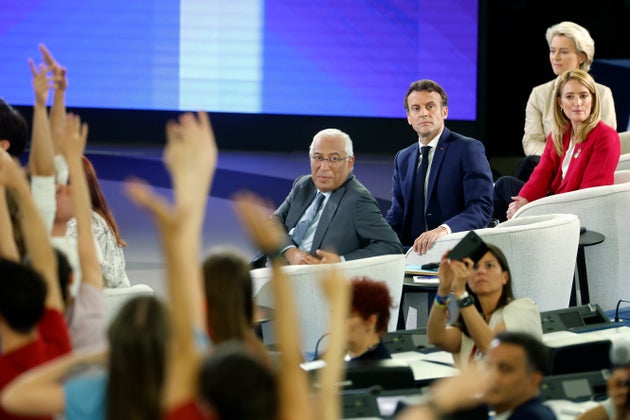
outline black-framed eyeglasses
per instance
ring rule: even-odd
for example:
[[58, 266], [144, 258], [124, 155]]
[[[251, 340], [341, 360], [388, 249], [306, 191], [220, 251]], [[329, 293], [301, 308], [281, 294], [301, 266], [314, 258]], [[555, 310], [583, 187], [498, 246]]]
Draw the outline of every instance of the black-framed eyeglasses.
[[312, 162], [319, 164], [321, 164], [325, 161], [329, 163], [331, 165], [339, 164], [341, 162], [350, 158], [350, 156], [343, 157], [337, 156], [331, 156], [327, 158], [324, 157], [320, 155], [311, 155], [309, 156]]

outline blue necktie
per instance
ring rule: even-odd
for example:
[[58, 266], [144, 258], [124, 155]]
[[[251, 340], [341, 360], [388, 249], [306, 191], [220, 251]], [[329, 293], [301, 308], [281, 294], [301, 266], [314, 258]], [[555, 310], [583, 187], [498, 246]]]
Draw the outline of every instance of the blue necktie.
[[318, 192], [315, 198], [314, 203], [310, 205], [306, 211], [305, 216], [297, 224], [294, 230], [292, 235], [292, 239], [295, 244], [299, 246], [303, 239], [306, 232], [313, 222], [320, 209], [325, 197], [322, 193]]
[[415, 182], [413, 197], [412, 218], [411, 239], [411, 243], [422, 233], [426, 231], [425, 218], [425, 180], [428, 168], [430, 146], [421, 146], [421, 162], [418, 169]]

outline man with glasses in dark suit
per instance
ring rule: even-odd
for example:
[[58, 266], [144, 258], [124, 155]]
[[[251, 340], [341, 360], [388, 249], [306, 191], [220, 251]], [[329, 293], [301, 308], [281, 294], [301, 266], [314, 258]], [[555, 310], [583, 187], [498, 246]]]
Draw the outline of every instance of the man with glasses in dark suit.
[[[352, 172], [354, 161], [352, 141], [348, 135], [339, 129], [324, 129], [315, 135], [310, 146], [309, 155], [312, 174], [299, 177], [295, 182], [290, 193], [274, 213], [286, 227], [287, 235], [284, 247], [279, 251], [288, 264], [310, 264], [331, 263], [386, 254], [402, 254], [402, 246], [395, 233], [384, 219], [375, 198], [356, 178]], [[253, 261], [254, 266], [259, 267], [267, 263], [263, 255]]]

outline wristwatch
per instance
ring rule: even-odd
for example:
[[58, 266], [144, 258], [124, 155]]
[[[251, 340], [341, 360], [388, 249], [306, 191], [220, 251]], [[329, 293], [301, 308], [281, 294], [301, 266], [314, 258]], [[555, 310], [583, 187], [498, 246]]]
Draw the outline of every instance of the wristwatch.
[[470, 306], [474, 304], [474, 299], [472, 296], [471, 297], [467, 291], [464, 291], [457, 300], [457, 304], [460, 309], [463, 308]]

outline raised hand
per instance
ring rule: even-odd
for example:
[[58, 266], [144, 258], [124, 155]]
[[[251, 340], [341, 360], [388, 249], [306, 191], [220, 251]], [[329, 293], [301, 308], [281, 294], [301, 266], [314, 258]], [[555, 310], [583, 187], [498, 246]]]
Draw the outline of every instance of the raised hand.
[[68, 161], [81, 158], [85, 149], [88, 133], [88, 125], [85, 123], [81, 123], [80, 116], [70, 113], [68, 113], [65, 118], [63, 129], [63, 138], [59, 145], [60, 151]]
[[64, 91], [68, 88], [67, 69], [58, 63], [46, 46], [42, 43], [43, 44], [39, 44], [39, 49], [42, 55], [44, 61], [48, 67], [53, 72], [53, 76], [54, 86], [55, 90]]
[[35, 104], [41, 106], [46, 106], [48, 100], [49, 92], [51, 88], [52, 80], [48, 75], [50, 68], [42, 63], [37, 66], [33, 60], [29, 59], [28, 61], [33, 77], [32, 83], [35, 94]]
[[272, 212], [270, 204], [254, 194], [249, 192], [240, 192], [235, 195], [234, 200], [235, 210], [241, 222], [257, 247], [268, 254], [278, 251], [283, 246], [286, 234], [284, 229], [276, 217], [271, 216]]

